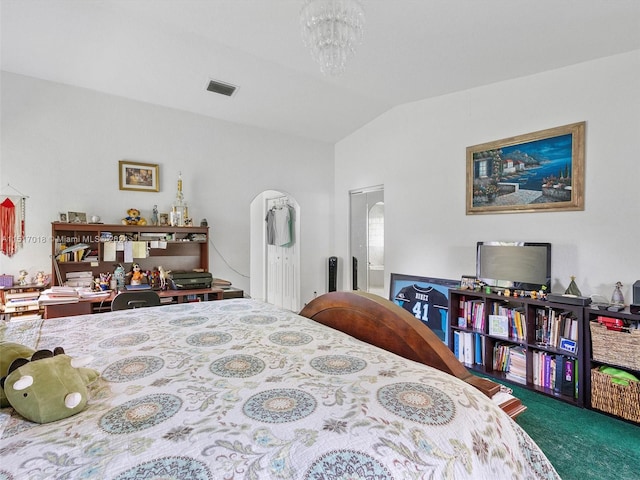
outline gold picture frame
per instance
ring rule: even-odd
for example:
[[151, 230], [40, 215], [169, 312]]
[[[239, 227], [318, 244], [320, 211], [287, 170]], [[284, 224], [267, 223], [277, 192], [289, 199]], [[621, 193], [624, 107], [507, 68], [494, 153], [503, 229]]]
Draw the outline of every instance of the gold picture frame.
[[466, 151], [466, 214], [519, 213], [584, 210], [585, 121], [571, 124], [468, 147]]
[[159, 192], [159, 167], [157, 164], [143, 163], [119, 160], [119, 190]]

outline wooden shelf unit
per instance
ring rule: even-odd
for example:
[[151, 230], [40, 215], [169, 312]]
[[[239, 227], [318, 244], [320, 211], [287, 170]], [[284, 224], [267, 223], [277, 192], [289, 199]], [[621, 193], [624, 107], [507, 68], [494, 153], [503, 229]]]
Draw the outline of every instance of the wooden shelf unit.
[[[584, 306], [561, 304], [525, 297], [509, 297], [470, 290], [449, 290], [449, 348], [455, 352], [460, 350], [460, 336], [472, 337], [472, 348], [481, 352], [480, 359], [474, 354], [470, 356], [459, 355], [459, 359], [470, 369], [502, 381], [510, 382], [581, 407], [585, 405], [586, 392], [585, 336]], [[576, 351], [561, 349], [551, 344], [538, 341], [535, 336], [541, 332], [541, 325], [545, 316], [549, 318], [570, 318], [574, 323], [576, 337]], [[499, 344], [507, 348], [512, 347], [524, 352], [526, 363], [526, 376], [519, 381], [494, 366], [494, 350]], [[490, 316], [498, 306], [506, 307], [513, 312], [518, 312], [525, 326], [521, 337], [511, 334], [507, 336], [493, 334], [489, 328]], [[539, 360], [545, 356], [571, 371], [574, 381], [570, 389], [568, 384], [562, 385], [560, 376], [557, 386], [553, 380], [549, 386], [542, 386], [541, 370], [534, 367], [534, 356]], [[466, 318], [468, 326], [458, 325], [458, 316], [465, 316], [464, 306], [476, 305], [477, 317]]]
[[[54, 261], [55, 255], [61, 250], [61, 246], [69, 247], [78, 243], [84, 243], [97, 252], [97, 260], [89, 261], [57, 261], [64, 282], [68, 272], [91, 271], [94, 278], [101, 273], [112, 273], [118, 264], [122, 264], [127, 273], [130, 269], [131, 263], [139, 263], [143, 271], [152, 271], [161, 265], [165, 270], [178, 271], [187, 271], [195, 269], [209, 270], [209, 257], [208, 253], [209, 233], [208, 227], [188, 227], [124, 225], [112, 224], [84, 224], [52, 222], [52, 285], [57, 285]], [[132, 262], [124, 262], [124, 251], [116, 251], [116, 261], [104, 261], [104, 247], [103, 234], [109, 232], [115, 240], [122, 235], [128, 240], [149, 242], [160, 238], [152, 236], [165, 234], [171, 237], [166, 242], [166, 248], [149, 248], [147, 258], [134, 258]], [[190, 240], [194, 235], [199, 240]]]
[[[613, 398], [605, 399], [595, 397], [597, 385], [592, 385], [592, 375], [603, 375], [591, 371], [606, 365], [626, 371], [640, 379], [640, 352], [638, 348], [639, 332], [635, 331], [633, 340], [630, 333], [623, 332], [609, 331], [599, 334], [604, 336], [600, 341], [599, 352], [594, 352], [595, 348], [591, 328], [593, 324], [598, 322], [598, 317], [605, 317], [622, 320], [626, 327], [633, 327], [637, 328], [640, 323], [640, 314], [631, 314], [628, 307], [618, 312], [585, 307], [584, 311], [585, 319], [585, 378], [586, 406], [595, 410], [609, 414], [640, 425], [640, 390], [637, 386], [617, 387], [619, 391], [608, 392]], [[635, 403], [635, 410], [629, 410], [634, 406], [622, 404], [621, 394], [635, 398], [630, 403]], [[624, 359], [620, 354], [620, 348], [624, 348], [627, 353], [633, 352]], [[604, 380], [598, 380], [598, 384]]]
[[43, 314], [43, 308], [38, 304], [37, 300], [40, 294], [47, 286], [43, 285], [27, 284], [29, 285], [17, 285], [0, 287], [0, 316], [2, 320], [9, 321], [11, 320], [16, 321]]

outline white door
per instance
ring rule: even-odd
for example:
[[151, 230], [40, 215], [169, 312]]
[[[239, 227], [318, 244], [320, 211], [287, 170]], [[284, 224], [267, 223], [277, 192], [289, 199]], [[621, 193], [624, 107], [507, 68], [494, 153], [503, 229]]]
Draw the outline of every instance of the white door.
[[266, 208], [265, 217], [271, 210], [277, 214], [281, 213], [284, 209], [288, 209], [291, 228], [291, 242], [285, 246], [266, 243], [266, 296], [267, 302], [292, 311], [298, 311], [299, 307], [298, 293], [299, 289], [299, 275], [298, 271], [299, 259], [299, 250], [297, 234], [297, 209], [294, 202], [286, 196], [269, 197], [266, 202]]

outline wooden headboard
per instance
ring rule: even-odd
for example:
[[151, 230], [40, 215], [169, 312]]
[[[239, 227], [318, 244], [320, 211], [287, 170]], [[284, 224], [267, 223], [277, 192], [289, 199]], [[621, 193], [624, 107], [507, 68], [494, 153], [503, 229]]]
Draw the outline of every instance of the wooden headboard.
[[[300, 314], [317, 322], [346, 333], [360, 340], [407, 358], [433, 367], [450, 374], [474, 386], [492, 399], [500, 390], [500, 385], [488, 379], [472, 375], [446, 345], [424, 324], [408, 312], [392, 302], [379, 296], [362, 292], [330, 292], [314, 299], [303, 308]], [[517, 398], [512, 397], [504, 402], [500, 400], [500, 406], [513, 418], [526, 409]]]

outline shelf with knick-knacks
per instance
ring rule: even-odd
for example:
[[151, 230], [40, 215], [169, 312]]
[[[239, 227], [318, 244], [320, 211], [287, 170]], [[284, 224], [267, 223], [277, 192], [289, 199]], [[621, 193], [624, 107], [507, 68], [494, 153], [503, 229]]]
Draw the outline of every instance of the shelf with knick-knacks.
[[[52, 275], [52, 286], [67, 282], [69, 275], [74, 276], [81, 272], [91, 272], [92, 278], [99, 278], [101, 273], [113, 273], [117, 265], [123, 265], [126, 271], [130, 271], [133, 263], [139, 264], [142, 270], [152, 272], [162, 266], [165, 271], [177, 271], [194, 270], [209, 271], [209, 257], [208, 253], [209, 231], [208, 227], [193, 227], [162, 225], [83, 224], [73, 224], [61, 222], [52, 222], [52, 272], [60, 272], [60, 279], [56, 274]], [[72, 251], [60, 256], [64, 249]]]

